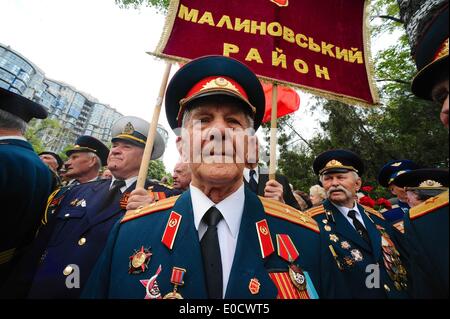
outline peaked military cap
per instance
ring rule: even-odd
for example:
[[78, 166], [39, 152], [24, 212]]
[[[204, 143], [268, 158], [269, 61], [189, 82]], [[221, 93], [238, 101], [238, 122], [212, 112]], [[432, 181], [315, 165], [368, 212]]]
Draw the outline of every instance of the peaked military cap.
[[41, 152], [38, 154], [39, 156], [44, 155], [49, 155], [53, 157], [54, 157], [58, 164], [57, 170], [60, 170], [62, 167], [64, 163], [60, 156], [57, 154], [53, 152], [47, 151], [43, 151], [45, 152]]
[[246, 65], [232, 58], [221, 56], [206, 56], [194, 60], [183, 66], [173, 77], [168, 86], [165, 99], [165, 106], [167, 119], [173, 131], [181, 126], [184, 112], [191, 106], [194, 101], [208, 96], [223, 95], [232, 97], [241, 102], [247, 112], [251, 114], [254, 120], [254, 129], [257, 130], [261, 124], [264, 115], [265, 107], [265, 95], [261, 84], [257, 77]]
[[43, 119], [47, 118], [48, 114], [44, 106], [43, 106], [20, 95], [0, 87], [0, 109], [12, 114], [22, 119], [28, 123], [32, 118]]
[[412, 92], [417, 96], [422, 98], [431, 100], [431, 93], [432, 89], [437, 82], [442, 80], [443, 76], [448, 76], [449, 29], [449, 19], [448, 0], [429, 0], [425, 1], [405, 0], [398, 0], [400, 7], [401, 15], [404, 21], [411, 48], [411, 52], [417, 66], [418, 72], [412, 83]]
[[411, 160], [403, 159], [405, 160], [397, 160], [391, 161], [384, 165], [380, 171], [378, 176], [378, 180], [379, 184], [387, 188], [394, 180], [397, 176], [412, 170], [419, 169], [419, 166]]
[[99, 140], [91, 136], [84, 135], [86, 136], [81, 136], [77, 139], [73, 148], [66, 151], [66, 155], [69, 156], [74, 153], [79, 152], [92, 152], [96, 154], [101, 160], [103, 166], [107, 165], [107, 159], [109, 154], [109, 150], [107, 146]]
[[[113, 125], [111, 130], [113, 138], [112, 137], [112, 142], [120, 140], [125, 141], [133, 145], [144, 148], [146, 144], [148, 132], [150, 127], [150, 123], [140, 118], [132, 116], [126, 116], [117, 120]], [[151, 158], [153, 160], [160, 158], [164, 154], [165, 148], [165, 143], [164, 139], [162, 135], [166, 135], [167, 133], [163, 128], [158, 125], [157, 132], [154, 143]]]
[[410, 171], [400, 175], [396, 177], [394, 181], [395, 185], [401, 187], [405, 187], [409, 189], [425, 190], [434, 189], [447, 189], [449, 184], [449, 173], [448, 169], [427, 168], [423, 169], [419, 169]]
[[360, 177], [364, 172], [364, 165], [360, 157], [356, 154], [348, 150], [340, 149], [331, 150], [324, 152], [317, 156], [313, 163], [314, 172], [318, 175], [333, 173], [343, 173], [351, 171], [356, 172]]

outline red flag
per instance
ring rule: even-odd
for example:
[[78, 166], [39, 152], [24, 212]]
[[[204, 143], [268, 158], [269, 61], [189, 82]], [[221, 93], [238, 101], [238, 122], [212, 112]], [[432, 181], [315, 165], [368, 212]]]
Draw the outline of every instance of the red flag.
[[[294, 89], [287, 87], [278, 85], [278, 102], [277, 117], [279, 118], [285, 116], [294, 112], [298, 110], [300, 106], [300, 97]], [[265, 95], [266, 102], [265, 113], [263, 120], [263, 124], [271, 121], [272, 104], [272, 89], [273, 85], [271, 84], [262, 83]]]

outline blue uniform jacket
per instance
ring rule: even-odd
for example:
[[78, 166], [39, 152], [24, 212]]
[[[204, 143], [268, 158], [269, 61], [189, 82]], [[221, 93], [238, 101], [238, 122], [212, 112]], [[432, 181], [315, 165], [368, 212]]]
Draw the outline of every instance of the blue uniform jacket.
[[404, 215], [408, 213], [409, 209], [409, 205], [400, 201], [398, 201], [398, 205], [395, 205], [398, 207], [393, 207], [393, 208], [384, 212], [383, 213], [383, 217], [384, 217], [386, 221], [393, 223], [397, 222], [403, 219]]
[[31, 145], [27, 141], [12, 139], [0, 140], [0, 193], [1, 211], [0, 234], [0, 286], [9, 275], [12, 268], [15, 264], [14, 260], [20, 256], [23, 248], [31, 242], [34, 237], [45, 209], [47, 199], [51, 192], [52, 182], [52, 177], [49, 169], [40, 159], [34, 151]]
[[[199, 238], [194, 222], [190, 191], [183, 194], [176, 202], [162, 209], [116, 225], [110, 236], [105, 249], [94, 269], [82, 295], [82, 298], [123, 298], [144, 299], [146, 291], [141, 281], [151, 278], [161, 264], [162, 270], [156, 279], [162, 296], [172, 291], [173, 287], [170, 280], [173, 266], [186, 269], [183, 286], [178, 288], [178, 292], [186, 299], [202, 299], [207, 297]], [[329, 298], [335, 297], [331, 279], [335, 274], [331, 266], [332, 260], [320, 253], [321, 248], [317, 225], [312, 219], [286, 205], [274, 201], [260, 199], [246, 187], [244, 209], [234, 259], [226, 292], [225, 298], [274, 299], [279, 293], [277, 287], [269, 276], [271, 272], [288, 272], [288, 263], [277, 255], [276, 234], [288, 234], [299, 252], [299, 256], [295, 263], [308, 273], [319, 296]], [[140, 274], [129, 274], [129, 258], [142, 247], [149, 248], [152, 254], [148, 266], [148, 270]], [[270, 230], [270, 235], [275, 247], [275, 252], [263, 259], [257, 232], [256, 222], [266, 219]], [[182, 216], [180, 225], [171, 250], [161, 242], [171, 212], [176, 212]], [[301, 214], [310, 224], [313, 230], [298, 224], [300, 217], [291, 215], [291, 221], [272, 215], [265, 201], [289, 210], [295, 214]], [[249, 286], [253, 277], [260, 282], [260, 290], [255, 294], [251, 293]]]
[[413, 298], [448, 298], [449, 294], [449, 195], [448, 191], [440, 195], [432, 198], [417, 206], [412, 208], [409, 213], [404, 218], [404, 224], [405, 238], [408, 244], [407, 248], [409, 252], [411, 261], [409, 267], [411, 285], [411, 293]]
[[[67, 275], [64, 271], [68, 265], [76, 265], [79, 269], [79, 277], [80, 287], [84, 285], [98, 257], [103, 249], [112, 226], [123, 216], [126, 210], [120, 206], [119, 200], [123, 199], [125, 195], [118, 196], [107, 206], [103, 210], [99, 211], [104, 199], [108, 195], [111, 180], [102, 180], [75, 186], [64, 192], [48, 219], [47, 224], [41, 228], [35, 242], [30, 252], [31, 260], [35, 259], [38, 254], [40, 258], [29, 293], [28, 298], [78, 298], [82, 288], [66, 288]], [[179, 194], [177, 191], [173, 191], [159, 184], [148, 182], [145, 187], [153, 186], [153, 193], [164, 192], [167, 197]], [[123, 194], [131, 192], [136, 185], [132, 185]], [[31, 262], [23, 260], [24, 268], [29, 264], [31, 269]], [[18, 277], [26, 277], [20, 273]]]
[[[360, 212], [367, 212], [362, 217], [370, 238], [370, 245], [360, 236], [349, 222], [335, 206], [328, 199], [320, 206], [306, 212], [317, 221], [321, 230], [321, 234], [323, 238], [322, 243], [327, 246], [328, 254], [333, 255], [328, 245], [331, 245], [336, 255], [335, 258], [334, 267], [338, 268], [338, 261], [341, 268], [339, 276], [346, 283], [341, 286], [337, 296], [341, 298], [381, 299], [388, 298], [408, 298], [407, 291], [403, 289], [400, 291], [396, 289], [394, 283], [387, 274], [383, 258], [382, 239], [380, 231], [377, 229], [377, 225], [384, 229], [396, 246], [398, 250], [402, 251], [396, 240], [395, 232], [390, 224], [385, 221], [379, 213], [361, 205], [358, 206]], [[379, 265], [379, 288], [368, 288], [366, 285], [366, 280], [370, 274], [375, 274], [373, 270], [366, 272], [367, 265]], [[406, 261], [402, 258], [403, 265]]]

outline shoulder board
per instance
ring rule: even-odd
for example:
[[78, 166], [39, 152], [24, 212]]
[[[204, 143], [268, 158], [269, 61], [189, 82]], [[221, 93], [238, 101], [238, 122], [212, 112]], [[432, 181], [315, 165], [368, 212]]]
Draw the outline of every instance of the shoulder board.
[[391, 225], [401, 233], [404, 234], [405, 230], [404, 232], [404, 221], [402, 220], [399, 221]]
[[127, 212], [122, 219], [120, 223], [124, 223], [128, 221], [148, 215], [154, 213], [166, 210], [171, 208], [174, 207], [176, 202], [180, 196], [175, 196], [167, 199], [161, 200], [139, 209], [135, 210], [127, 211]]
[[308, 215], [308, 216], [312, 218], [318, 215], [322, 214], [326, 212], [324, 207], [323, 205], [319, 205], [319, 206], [311, 208], [304, 213]]
[[376, 210], [372, 208], [367, 206], [361, 205], [364, 209], [367, 212], [374, 215], [383, 220], [385, 220], [385, 219], [381, 213]]
[[445, 206], [448, 206], [449, 200], [449, 192], [447, 191], [437, 196], [430, 198], [421, 204], [410, 209], [409, 213], [411, 221], [412, 220], [418, 218], [434, 211]]
[[300, 225], [313, 231], [319, 233], [319, 228], [315, 220], [314, 220], [304, 213], [290, 206], [274, 200], [265, 198], [263, 197], [259, 197], [264, 207], [266, 214]]

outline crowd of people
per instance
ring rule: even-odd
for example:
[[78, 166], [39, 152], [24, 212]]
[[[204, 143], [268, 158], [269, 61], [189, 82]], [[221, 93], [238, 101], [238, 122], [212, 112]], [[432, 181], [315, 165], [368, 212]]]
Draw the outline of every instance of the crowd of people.
[[[448, 169], [420, 167], [410, 159], [395, 159], [380, 169], [378, 183], [392, 192], [394, 205], [388, 210], [381, 212], [362, 204], [358, 199], [363, 184], [365, 168], [363, 158], [349, 149], [332, 149], [316, 155], [312, 168], [320, 182], [310, 188], [309, 194], [292, 188], [287, 177], [277, 174], [273, 179], [259, 165], [259, 145], [254, 133], [260, 127], [265, 108], [264, 92], [258, 78], [247, 66], [236, 60], [221, 56], [205, 56], [187, 63], [176, 72], [168, 85], [165, 98], [167, 120], [176, 134], [180, 159], [173, 170], [173, 186], [148, 178], [143, 187], [136, 187], [150, 125], [147, 121], [133, 116], [121, 117], [112, 127], [111, 149], [92, 136], [80, 136], [66, 153], [69, 158], [65, 162], [55, 153], [43, 152], [38, 155], [24, 137], [27, 124], [32, 118], [45, 119], [46, 111], [43, 106], [0, 87], [0, 186], [4, 217], [0, 227], [0, 294], [1, 298], [188, 299], [325, 299], [448, 298]], [[419, 70], [412, 84], [413, 94], [441, 105], [441, 122], [448, 128], [448, 2], [439, 1], [436, 8], [430, 8], [413, 52]], [[150, 159], [158, 159], [165, 151], [164, 139], [156, 134]]]

